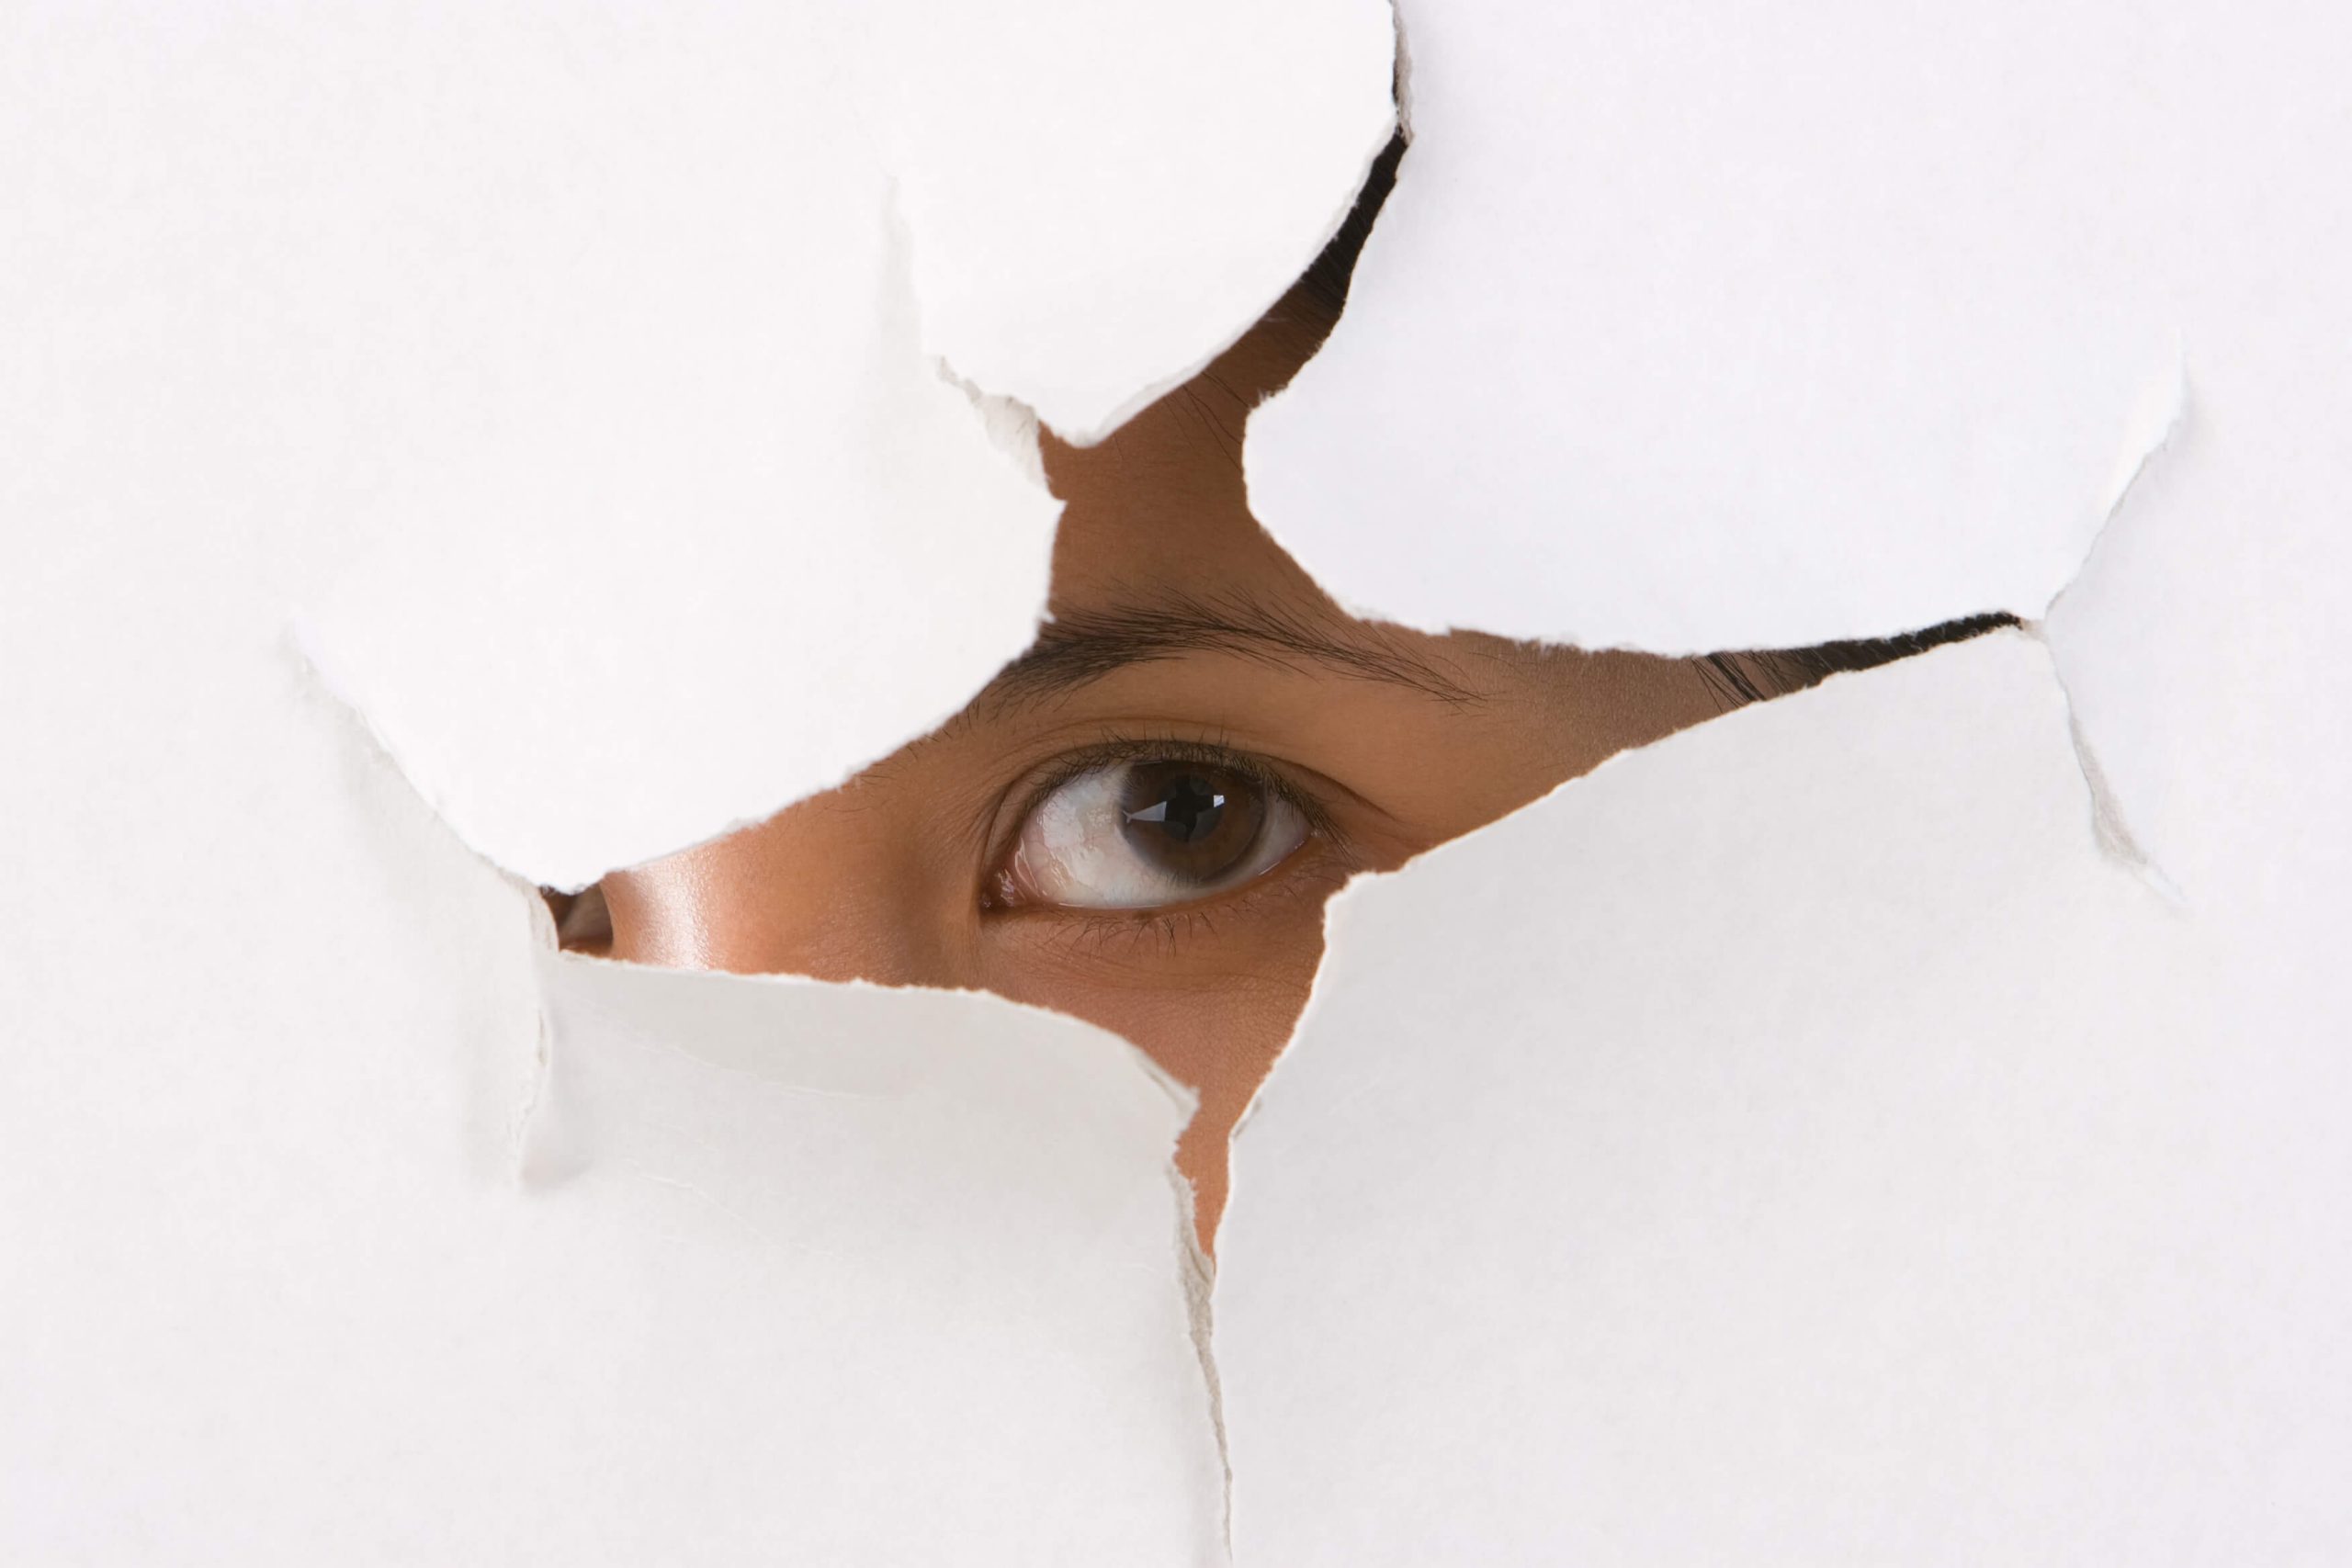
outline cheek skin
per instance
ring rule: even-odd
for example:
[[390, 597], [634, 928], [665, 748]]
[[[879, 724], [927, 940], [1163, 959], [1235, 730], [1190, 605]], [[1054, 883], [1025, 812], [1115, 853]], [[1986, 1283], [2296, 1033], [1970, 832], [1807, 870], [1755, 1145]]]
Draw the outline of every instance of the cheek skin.
[[[1131, 1041], [1201, 1100], [1176, 1153], [1180, 1170], [1194, 1186], [1203, 1244], [1210, 1248], [1229, 1195], [1228, 1146], [1232, 1132], [1292, 1033], [1323, 953], [1323, 906], [1354, 870], [1384, 871], [1532, 799], [1625, 746], [1642, 744], [1713, 711], [1704, 685], [1681, 663], [1602, 655], [1520, 664], [1473, 714], [1359, 689], [1339, 695], [1318, 684], [1277, 699], [1278, 682], [1258, 673], [1257, 697], [1276, 706], [1231, 736], [1246, 750], [1288, 733], [1379, 783], [1396, 812], [1346, 821], [1347, 856], [1310, 844], [1248, 890], [1185, 910], [1102, 918], [1034, 911], [984, 917], [969, 854], [938, 849], [936, 828], [955, 784], [993, 771], [954, 740], [911, 750], [842, 789], [798, 805], [761, 826], [605, 879], [616, 958], [654, 964], [984, 989], [1083, 1019]], [[1160, 668], [1148, 678], [1160, 695], [1196, 678], [1233, 694], [1237, 671]]]
[[[1199, 1234], [1209, 1247], [1229, 1196], [1228, 1145], [1233, 1130], [1291, 1035], [1324, 952], [1323, 908], [1353, 869], [1384, 870], [1518, 807], [1621, 750], [1713, 716], [1711, 692], [1688, 662], [1632, 655], [1544, 652], [1476, 634], [1438, 639], [1387, 627], [1380, 636], [1453, 673], [1479, 698], [1466, 705], [1271, 661], [1187, 655], [1114, 671], [1054, 705], [1005, 716], [984, 705], [844, 786], [728, 839], [605, 879], [616, 957], [651, 964], [984, 989], [1078, 1017], [1129, 1040], [1201, 1099], [1176, 1157], [1196, 1191]], [[983, 852], [941, 829], [973, 815], [972, 783], [1017, 774], [1012, 753], [1046, 750], [1059, 727], [1079, 745], [1102, 728], [1195, 731], [1340, 782], [1358, 806], [1340, 825], [1351, 857], [1311, 853], [1267, 874], [1261, 888], [1182, 910], [1109, 920], [1037, 911], [982, 915]], [[1200, 602], [1257, 601], [1304, 625], [1349, 623], [1249, 513], [1239, 447], [1250, 408], [1295, 372], [1319, 341], [1311, 313], [1284, 307], [1186, 388], [1145, 410], [1099, 446], [1075, 449], [1045, 434], [1040, 451], [1064, 513], [1055, 540], [1051, 597], [1057, 616], [1114, 608], [1156, 591]]]
[[922, 858], [923, 835], [870, 792], [844, 789], [808, 800], [750, 829], [605, 878], [604, 885], [613, 923], [613, 958], [652, 964], [746, 973], [794, 973], [826, 980], [954, 987], [975, 985], [964, 887]]
[[[1229, 1195], [1229, 1145], [1234, 1128], [1289, 1039], [1306, 1001], [1323, 951], [1322, 908], [1345, 876], [1307, 870], [1276, 894], [1273, 910], [1208, 907], [1193, 917], [1171, 916], [1175, 935], [1150, 931], [1094, 936], [1008, 930], [989, 941], [986, 988], [1083, 1019], [1133, 1042], [1174, 1078], [1197, 1091], [1200, 1106], [1178, 1143], [1176, 1165], [1194, 1189], [1196, 1227], [1209, 1253]], [[1007, 927], [1036, 923], [1014, 919]]]
[[[1272, 981], [1227, 992], [1155, 998], [1140, 994], [1046, 995], [1020, 998], [1020, 987], [1007, 988], [1016, 998], [1033, 1000], [1093, 1022], [1135, 1043], [1175, 1079], [1195, 1088], [1200, 1108], [1182, 1134], [1176, 1150], [1177, 1169], [1192, 1183], [1195, 1194], [1195, 1223], [1204, 1249], [1213, 1257], [1215, 1237], [1229, 1196], [1229, 1145], [1232, 1133], [1259, 1086], [1285, 1045], [1309, 991], [1305, 983]], [[1320, 947], [1303, 957], [1310, 976]]]
[[1345, 868], [1304, 851], [1298, 863], [1271, 871], [1263, 886], [1190, 913], [1076, 921], [1048, 913], [983, 919], [956, 879], [939, 879], [889, 852], [891, 813], [842, 813], [832, 796], [818, 796], [751, 830], [605, 878], [616, 959], [664, 966], [983, 989], [1074, 1016], [1127, 1039], [1201, 1100], [1175, 1151], [1178, 1169], [1195, 1189], [1197, 1231], [1209, 1251], [1228, 1196], [1228, 1147], [1233, 1129], [1292, 1032], [1322, 954], [1322, 905], [1347, 880]]

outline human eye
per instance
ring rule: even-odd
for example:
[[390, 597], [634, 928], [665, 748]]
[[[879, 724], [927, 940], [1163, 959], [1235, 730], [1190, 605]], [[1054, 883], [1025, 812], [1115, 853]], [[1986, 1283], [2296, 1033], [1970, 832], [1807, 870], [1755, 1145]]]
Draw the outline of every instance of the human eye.
[[1250, 883], [1289, 860], [1314, 830], [1310, 807], [1257, 760], [1215, 748], [1147, 750], [1080, 761], [1041, 793], [1028, 809], [989, 883], [990, 907], [1142, 911], [1189, 904]]

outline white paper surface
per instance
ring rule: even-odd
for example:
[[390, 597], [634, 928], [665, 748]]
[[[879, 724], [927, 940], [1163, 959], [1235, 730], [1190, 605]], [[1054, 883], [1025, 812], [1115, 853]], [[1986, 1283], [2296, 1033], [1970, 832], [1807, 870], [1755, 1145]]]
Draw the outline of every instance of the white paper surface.
[[[2352, 1019], [2296, 944], [2185, 915], [2099, 852], [2045, 650], [2007, 632], [1739, 715], [1620, 759], [1534, 807], [1335, 901], [1327, 963], [1299, 1035], [1240, 1134], [1221, 1262], [1217, 1345], [1234, 1467], [1237, 1560], [1245, 1562], [2279, 1561], [2332, 1550], [2352, 1526], [2339, 1483], [2352, 1383], [2337, 1325], [2352, 1302], [2341, 1201], [2352, 1168], [2340, 1126]], [[2280, 878], [2282, 931], [2335, 908], [2301, 871]]]
[[946, 6], [888, 0], [856, 8], [864, 97], [888, 155], [910, 231], [925, 345], [972, 383], [1029, 404], [1063, 438], [1090, 444], [1206, 364], [1289, 288], [1337, 228], [1393, 128], [1394, 17], [1384, 0], [1200, 0], [1180, 6], [1092, 0], [1027, 0], [1018, 6]]
[[9, 1562], [1208, 1562], [1219, 1559], [1223, 1479], [1188, 1303], [1194, 1278], [1168, 1157], [1185, 1107], [1111, 1036], [991, 998], [635, 972], [546, 955], [548, 1070], [538, 1082], [532, 897], [459, 847], [265, 630], [275, 608], [235, 538], [164, 532], [138, 553], [10, 536], [0, 723], [40, 738], [0, 775], [8, 902], [0, 1013], [0, 1554]]
[[2037, 615], [2074, 572], [2109, 505], [2175, 412], [2184, 349], [2167, 284], [2182, 217], [2168, 173], [2179, 117], [2208, 112], [2194, 60], [2174, 55], [2171, 21], [2118, 1], [2055, 7], [2012, 0], [1936, 12], [1843, 3], [1789, 12], [1686, 3], [1604, 11], [1489, 0], [1425, 0], [1401, 11], [1412, 145], [1357, 274], [1346, 317], [1324, 352], [1253, 421], [1247, 465], [1256, 514], [1343, 604], [1408, 624], [1670, 651], [1793, 645], [1896, 632], [1994, 608]]
[[841, 777], [943, 718], [1028, 640], [1042, 604], [1055, 503], [989, 444], [965, 394], [941, 380], [920, 346], [888, 181], [838, 87], [843, 68], [811, 10], [729, 5], [655, 17], [518, 3], [371, 11], [125, 5], [12, 14], [0, 59], [0, 209], [11, 400], [41, 469], [195, 528], [219, 513], [284, 531], [311, 563], [279, 586], [307, 614], [313, 653], [467, 842], [533, 879], [570, 886], [766, 814]]
[[[1128, 1046], [1088, 1026], [988, 998], [629, 970], [594, 961], [550, 957], [547, 991], [553, 1062], [526, 1152], [526, 1190], [548, 1185], [548, 1227], [627, 1271], [631, 1292], [593, 1314], [627, 1324], [611, 1440], [634, 1448], [647, 1427], [681, 1432], [681, 1450], [653, 1470], [684, 1506], [715, 1490], [734, 1500], [730, 1551], [746, 1560], [1215, 1562], [1222, 1560], [1223, 1472], [1191, 1308], [1190, 1206], [1168, 1163], [1192, 1100], [1164, 1085]], [[653, 1558], [680, 1518], [650, 1519], [642, 1496], [616, 1499], [603, 1538], [629, 1529]]]
[[[1054, 506], [928, 356], [1082, 436], [1210, 354], [1313, 254], [1383, 134], [1386, 46], [1362, 9], [858, 19], [902, 77], [808, 14], [726, 7], [646, 18], [504, 4], [371, 15], [127, 6], [0, 18], [0, 1555], [11, 1560], [1216, 1562], [1224, 1482], [1169, 1150], [1182, 1104], [1107, 1035], [986, 998], [645, 974], [548, 958], [532, 895], [470, 854], [569, 885], [829, 784], [953, 709], [1031, 631]], [[1616, 17], [1436, 0], [1407, 15], [1417, 140], [1334, 346], [1251, 431], [1253, 498], [1335, 593], [1407, 620], [1679, 649], [1803, 642], [2061, 599], [2047, 625], [1849, 680], [1632, 754], [1532, 810], [1340, 899], [1313, 1011], [1238, 1146], [1217, 1334], [1242, 1562], [2334, 1560], [2347, 1540], [2343, 1144], [2348, 560], [2346, 103], [2333, 17], [2193, 7], [1748, 17], [1689, 7]], [[288, 646], [297, 605], [310, 651], [447, 820], [436, 823]], [[2132, 466], [2184, 405], [2177, 429], [2109, 518]], [[2146, 863], [2101, 847], [2102, 804]]]
[[[1839, 498], [1962, 447], [1916, 428], [1832, 462], [1785, 438], [1788, 471], [1691, 532], [1680, 560], [1651, 528], [1783, 412], [1713, 417], [1694, 445], [1626, 438], [1658, 507], [1616, 535], [1578, 536], [1566, 507], [1592, 488], [1529, 432], [1625, 361], [1546, 381], [1372, 321], [1384, 243], [1412, 264], [1411, 183], [1441, 137], [1447, 8], [1408, 29], [1419, 134], [1343, 324], [1374, 355], [1411, 339], [1416, 363], [1327, 355], [1253, 430], [1261, 463], [1324, 419], [1314, 398], [1355, 399], [1351, 455], [1314, 477], [1358, 506], [1352, 536], [1292, 527], [1253, 468], [1261, 513], [1342, 593], [1415, 618], [1686, 647], [1845, 636], [2036, 598], [1958, 595], [2026, 561], [2050, 611], [2047, 650], [2013, 633], [1750, 712], [1619, 761], [1527, 814], [1340, 900], [1309, 1019], [1238, 1142], [1218, 1318], [1239, 1561], [2272, 1561], [2339, 1555], [2352, 1527], [2335, 1479], [2352, 1436], [2352, 1369], [2335, 1345], [2346, 1302], [2342, 986], [2352, 675], [2337, 654], [2352, 568], [2342, 528], [2352, 231], [2334, 172], [2352, 137], [2334, 16], [2183, 6], [2077, 42], [2075, 107], [2022, 162], [1988, 130], [1964, 171], [2040, 190], [2050, 169], [2135, 146], [2079, 190], [2130, 265], [2064, 277], [2154, 280], [2183, 351], [2182, 414], [2072, 580], [1988, 506], [1964, 538], [1885, 520], [1892, 543], [1839, 536]], [[1983, 308], [2011, 275], [1988, 267], [1878, 344], [1940, 370], [2024, 350]], [[1938, 67], [1883, 83], [1901, 101], [1852, 149], [1807, 152], [1798, 177], [1872, 162], [1943, 108], [1971, 135], [2017, 96], [1976, 84], [1949, 104]], [[1557, 557], [1506, 551], [1510, 514], [1385, 506], [1409, 483], [1562, 500]], [[1690, 351], [1642, 361], [1629, 400], [1683, 375], [1707, 408], [1725, 296], [1677, 282]], [[1391, 463], [1423, 396], [1498, 418], [1495, 446], [1464, 447], [1449, 425]], [[2038, 397], [2084, 368], [2077, 342], [2057, 330], [2003, 384]], [[1781, 91], [1786, 44], [1744, 38], [1758, 95]], [[1577, 321], [1579, 300], [1523, 313], [1495, 281], [1487, 321]], [[1737, 21], [1716, 17], [1657, 42], [1707, 59]], [[1721, 95], [1692, 97], [1690, 142], [1722, 135]], [[2076, 233], [2052, 214], [1969, 243]], [[1821, 487], [1821, 526], [1784, 503], [1797, 479]], [[1779, 152], [1811, 122], [1790, 119], [1746, 144]], [[1468, 200], [1450, 183], [1442, 152], [1420, 200]], [[1997, 42], [2017, 18], [1979, 9], [1964, 24]], [[1593, 56], [1637, 79], [1647, 55], [1612, 47]], [[1935, 21], [1905, 18], [1906, 48], [1940, 46]]]
[[[1198, 1282], [1169, 1160], [1183, 1106], [1114, 1038], [989, 998], [555, 968], [548, 1077], [539, 1080], [541, 909], [452, 834], [534, 875], [573, 882], [815, 789], [952, 710], [1032, 631], [1054, 509], [920, 353], [884, 176], [826, 102], [806, 22], [750, 6], [642, 17], [514, 6], [321, 12], [232, 6], [8, 10], [0, 31], [0, 1557], [11, 1562], [1144, 1562], [1190, 1565], [1217, 1557], [1224, 1483], [1191, 1308]], [[447, 818], [437, 822], [304, 664], [288, 615], [318, 606], [309, 643]]]
[[[2342, 889], [2352, 877], [2352, 840], [2338, 826], [2352, 784], [2352, 660], [2342, 657], [2352, 584], [2345, 497], [2352, 493], [2352, 378], [2346, 358], [2352, 325], [2352, 214], [2338, 170], [2352, 149], [2352, 109], [2335, 65], [2352, 46], [2352, 19], [2332, 9], [2281, 10], [2258, 26], [2222, 6], [2198, 7], [2177, 17], [2171, 34], [2187, 106], [2165, 165], [2184, 232], [2166, 254], [2192, 349], [2188, 412], [2049, 617], [2048, 633], [2078, 719], [2130, 829], [2160, 874], [2202, 917], [2259, 921], [2267, 937], [2335, 950], [2346, 931], [2338, 890], [2300, 924], [2278, 918], [2278, 887]], [[2314, 975], [2335, 967], [2314, 953]]]

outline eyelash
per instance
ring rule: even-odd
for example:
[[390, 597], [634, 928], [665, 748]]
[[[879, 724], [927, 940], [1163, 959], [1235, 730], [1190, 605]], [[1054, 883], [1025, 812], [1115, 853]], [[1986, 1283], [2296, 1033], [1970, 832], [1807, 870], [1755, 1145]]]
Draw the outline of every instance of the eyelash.
[[1183, 736], [1127, 733], [1106, 729], [1095, 741], [1060, 754], [1018, 786], [1017, 808], [999, 815], [1006, 826], [993, 836], [978, 902], [983, 912], [994, 918], [1018, 917], [1053, 920], [1074, 939], [1091, 935], [1099, 938], [1155, 939], [1170, 948], [1194, 930], [1213, 929], [1214, 917], [1286, 890], [1263, 878], [1237, 891], [1181, 907], [1135, 910], [1060, 908], [1009, 909], [993, 905], [989, 884], [997, 877], [1023, 824], [1056, 789], [1088, 772], [1114, 762], [1146, 761], [1198, 761], [1233, 770], [1297, 810], [1308, 825], [1310, 841], [1318, 839], [1345, 855], [1349, 845], [1324, 803], [1257, 755], [1228, 747], [1219, 739], [1205, 740]]

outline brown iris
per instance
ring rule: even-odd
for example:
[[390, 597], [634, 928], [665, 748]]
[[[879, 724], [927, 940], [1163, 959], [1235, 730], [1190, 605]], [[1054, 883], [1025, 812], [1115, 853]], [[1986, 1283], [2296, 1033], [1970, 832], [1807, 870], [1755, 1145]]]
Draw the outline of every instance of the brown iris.
[[1215, 882], [1237, 867], [1255, 845], [1266, 819], [1266, 801], [1261, 785], [1237, 771], [1194, 761], [1174, 761], [1131, 764], [1126, 771], [1119, 797], [1123, 832], [1138, 855], [1156, 869], [1182, 880], [1205, 885]]

